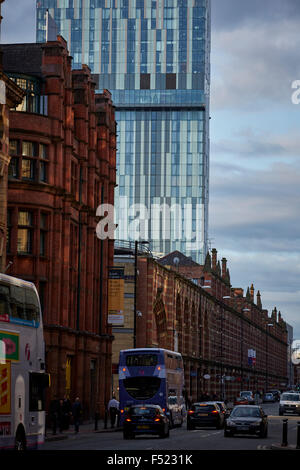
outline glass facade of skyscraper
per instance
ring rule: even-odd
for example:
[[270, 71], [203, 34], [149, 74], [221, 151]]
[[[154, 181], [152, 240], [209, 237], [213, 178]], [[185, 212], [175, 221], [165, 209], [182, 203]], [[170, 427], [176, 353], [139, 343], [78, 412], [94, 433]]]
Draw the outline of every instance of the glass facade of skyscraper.
[[95, 78], [98, 90], [110, 89], [117, 112], [118, 134], [116, 206], [118, 229], [115, 238], [151, 240], [151, 250], [165, 254], [177, 249], [203, 263], [207, 248], [209, 169], [209, 97], [210, 75], [210, 0], [38, 0], [37, 5], [37, 42], [46, 41], [46, 9], [56, 22], [59, 33], [67, 40], [73, 60], [73, 67], [80, 68], [82, 63], [89, 65]]

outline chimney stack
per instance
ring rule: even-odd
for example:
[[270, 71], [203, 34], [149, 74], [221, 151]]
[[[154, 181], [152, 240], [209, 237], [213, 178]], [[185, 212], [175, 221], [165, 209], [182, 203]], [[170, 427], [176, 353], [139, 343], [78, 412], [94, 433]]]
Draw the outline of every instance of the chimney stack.
[[222, 258], [222, 278], [226, 278], [227, 272], [227, 260], [226, 258]]
[[212, 270], [216, 270], [217, 266], [217, 251], [214, 247], [212, 250]]

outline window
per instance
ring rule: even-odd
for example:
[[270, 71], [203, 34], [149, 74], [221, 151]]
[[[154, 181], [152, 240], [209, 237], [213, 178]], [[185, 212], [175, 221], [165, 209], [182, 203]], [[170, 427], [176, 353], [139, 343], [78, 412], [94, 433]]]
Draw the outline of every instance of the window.
[[10, 149], [11, 161], [9, 167], [9, 177], [18, 179], [20, 178], [25, 180], [47, 182], [48, 178], [48, 147], [46, 144], [28, 141], [10, 140]]
[[140, 89], [150, 89], [150, 74], [145, 74], [147, 73], [140, 75]]
[[176, 89], [176, 74], [174, 73], [167, 73], [166, 76], [166, 89]]
[[18, 165], [19, 167], [18, 148], [18, 141], [16, 140], [11, 140], [9, 143], [9, 154], [11, 157], [10, 163], [8, 171], [8, 177], [11, 178], [18, 178], [19, 176], [19, 170]]
[[31, 212], [27, 211], [19, 211], [18, 218], [18, 229], [17, 244], [17, 248], [18, 254], [32, 254], [33, 224], [33, 216]]
[[34, 411], [40, 411], [45, 410], [45, 389], [49, 384], [49, 377], [47, 374], [39, 373], [29, 373], [29, 411], [33, 412]]

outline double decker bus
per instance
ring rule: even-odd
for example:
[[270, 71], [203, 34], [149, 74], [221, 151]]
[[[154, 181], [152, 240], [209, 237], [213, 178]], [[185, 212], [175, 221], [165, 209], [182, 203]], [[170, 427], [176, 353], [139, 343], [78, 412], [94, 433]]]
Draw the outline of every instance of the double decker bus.
[[178, 425], [182, 425], [185, 415], [185, 409], [183, 396], [184, 378], [183, 361], [180, 353], [158, 348], [138, 348], [134, 349], [121, 350], [119, 360], [119, 388], [120, 410], [120, 425], [123, 424], [125, 413], [129, 406], [137, 404], [153, 404], [160, 405], [169, 418], [171, 427]]
[[45, 352], [40, 303], [38, 293], [34, 284], [0, 273], [0, 449], [9, 449], [24, 450], [28, 448], [36, 448], [44, 442], [45, 428], [45, 389], [49, 384], [49, 375], [45, 373]]

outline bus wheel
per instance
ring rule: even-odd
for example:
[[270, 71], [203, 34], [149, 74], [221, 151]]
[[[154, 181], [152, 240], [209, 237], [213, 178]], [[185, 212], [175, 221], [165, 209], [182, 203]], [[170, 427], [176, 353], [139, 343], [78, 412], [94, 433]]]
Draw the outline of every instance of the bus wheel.
[[25, 451], [26, 449], [26, 439], [24, 431], [21, 427], [20, 429], [17, 430], [15, 441], [15, 450], [18, 451]]

